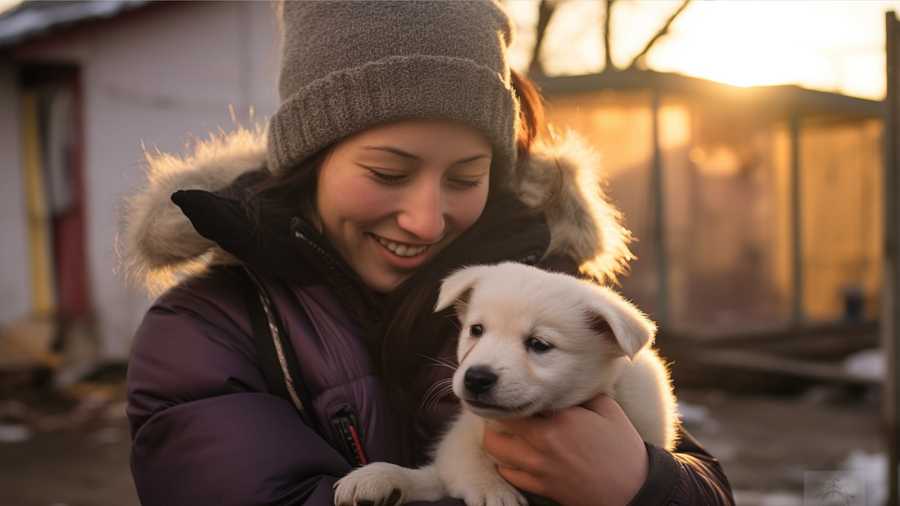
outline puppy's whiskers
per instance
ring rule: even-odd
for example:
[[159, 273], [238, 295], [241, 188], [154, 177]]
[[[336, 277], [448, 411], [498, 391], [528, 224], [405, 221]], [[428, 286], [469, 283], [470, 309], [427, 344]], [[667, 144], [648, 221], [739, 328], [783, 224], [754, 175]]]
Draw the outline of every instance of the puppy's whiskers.
[[420, 410], [428, 411], [434, 408], [441, 399], [452, 392], [452, 378], [446, 378], [438, 381], [431, 385], [426, 392], [420, 405]]
[[448, 360], [424, 355], [419, 356], [431, 362], [435, 365], [441, 367], [449, 368], [451, 370], [455, 372], [458, 367], [458, 365]]

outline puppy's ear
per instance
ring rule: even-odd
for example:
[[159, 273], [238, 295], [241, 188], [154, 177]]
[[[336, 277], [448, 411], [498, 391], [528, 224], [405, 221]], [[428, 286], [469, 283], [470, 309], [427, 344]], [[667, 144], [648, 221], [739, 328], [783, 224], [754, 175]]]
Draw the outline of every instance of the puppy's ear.
[[482, 266], [476, 266], [474, 267], [469, 267], [458, 270], [443, 280], [434, 310], [436, 312], [440, 311], [455, 303], [457, 306], [457, 315], [462, 316], [462, 310], [468, 301], [475, 283], [480, 279], [488, 267]]
[[655, 324], [636, 307], [614, 291], [604, 287], [592, 287], [595, 294], [588, 302], [588, 323], [598, 334], [611, 333], [622, 350], [628, 357], [632, 358], [653, 340], [657, 329]]

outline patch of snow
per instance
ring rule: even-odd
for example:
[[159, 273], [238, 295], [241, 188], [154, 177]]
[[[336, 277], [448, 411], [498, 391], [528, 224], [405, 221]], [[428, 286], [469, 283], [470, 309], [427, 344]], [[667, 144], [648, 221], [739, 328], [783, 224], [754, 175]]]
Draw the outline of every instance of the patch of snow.
[[0, 443], [18, 443], [26, 441], [30, 439], [33, 433], [26, 426], [19, 424], [0, 424]]
[[708, 419], [709, 413], [709, 409], [705, 406], [678, 401], [677, 409], [683, 423], [687, 425], [703, 425]]
[[876, 348], [861, 351], [853, 354], [846, 358], [844, 362], [844, 369], [849, 374], [864, 378], [880, 381], [885, 377], [886, 365], [885, 356], [882, 349]]
[[876, 505], [886, 504], [887, 496], [887, 456], [883, 453], [876, 453], [872, 454], [861, 451], [854, 451], [845, 461], [843, 465], [844, 469], [852, 471], [863, 477], [866, 483], [866, 492], [867, 504]]
[[795, 506], [803, 504], [803, 497], [793, 492], [785, 491], [759, 492], [756, 491], [734, 490], [733, 492], [735, 503], [744, 506]]

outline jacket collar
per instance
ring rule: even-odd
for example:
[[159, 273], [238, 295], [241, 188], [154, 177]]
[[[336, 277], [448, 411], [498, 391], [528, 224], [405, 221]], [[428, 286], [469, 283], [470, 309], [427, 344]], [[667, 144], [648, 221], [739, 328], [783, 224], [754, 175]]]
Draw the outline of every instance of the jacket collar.
[[[131, 281], [144, 286], [153, 294], [163, 291], [184, 276], [203, 271], [208, 265], [235, 263], [237, 259], [217, 242], [202, 235], [170, 197], [178, 190], [202, 190], [213, 192], [226, 188], [241, 176], [265, 168], [266, 154], [265, 129], [241, 129], [197, 142], [189, 154], [181, 156], [156, 152], [146, 154], [146, 183], [126, 200], [124, 218], [117, 246], [123, 270]], [[545, 256], [565, 256], [576, 260], [584, 273], [600, 280], [611, 280], [625, 269], [632, 256], [627, 247], [631, 235], [622, 227], [620, 213], [607, 201], [599, 182], [597, 155], [575, 133], [568, 133], [550, 142], [536, 146], [529, 158], [516, 166], [509, 188], [517, 200], [529, 209], [541, 211], [546, 219], [550, 240]]]

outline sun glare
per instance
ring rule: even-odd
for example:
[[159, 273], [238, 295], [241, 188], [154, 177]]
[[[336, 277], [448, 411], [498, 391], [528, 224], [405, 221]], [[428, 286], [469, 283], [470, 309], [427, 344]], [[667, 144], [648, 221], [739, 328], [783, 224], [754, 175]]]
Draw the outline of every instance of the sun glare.
[[[680, 73], [740, 86], [791, 84], [876, 99], [884, 96], [884, 13], [889, 10], [900, 12], [900, 0], [749, 0], [693, 1], [674, 23], [667, 37], [660, 39], [646, 62], [655, 70]], [[601, 33], [603, 2], [574, 0], [562, 4], [550, 26], [543, 53], [545, 70], [551, 74], [575, 74], [599, 71], [603, 64]], [[625, 66], [680, 3], [673, 0], [636, 0], [616, 3], [613, 13], [613, 59], [618, 66]], [[518, 20], [521, 46], [531, 47], [534, 39], [531, 31], [535, 18], [536, 2], [509, 2], [513, 16]], [[526, 64], [529, 50], [524, 48], [514, 55], [513, 63]]]

